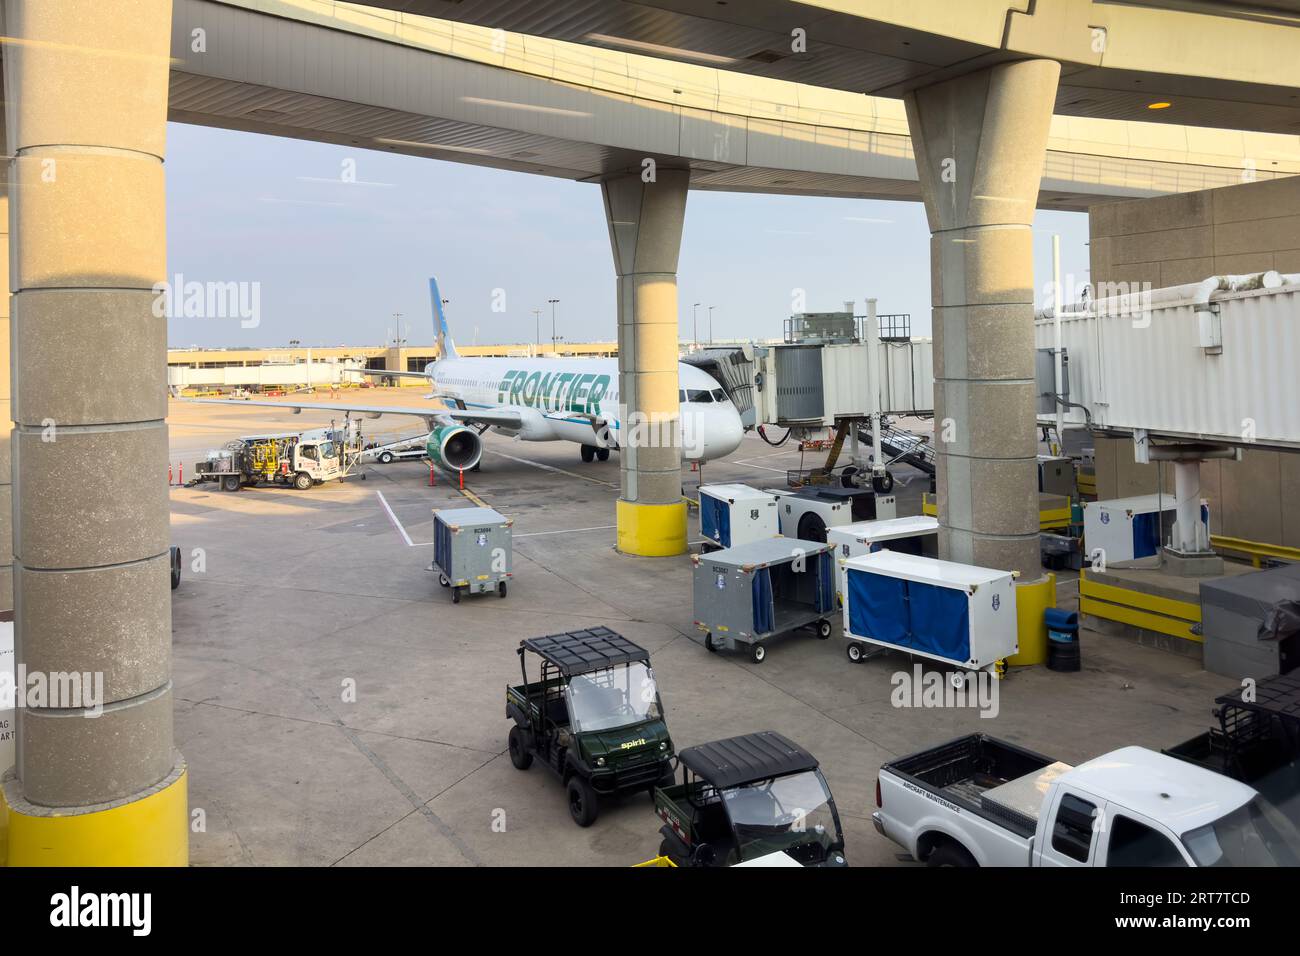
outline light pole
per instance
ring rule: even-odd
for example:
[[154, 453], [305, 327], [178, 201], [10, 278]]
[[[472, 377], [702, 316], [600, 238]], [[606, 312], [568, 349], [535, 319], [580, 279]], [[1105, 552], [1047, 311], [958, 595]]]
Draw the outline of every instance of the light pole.
[[697, 316], [697, 310], [701, 303], [693, 303], [693, 334], [694, 346], [698, 351], [698, 339]]
[[536, 343], [538, 352], [540, 353], [540, 317], [541, 309], [534, 309], [533, 313], [535, 317], [535, 321]]
[[556, 344], [558, 340], [556, 333], [556, 314], [555, 309], [556, 305], [560, 300], [556, 298], [546, 300], [551, 305], [552, 317], [552, 353], [556, 353]]
[[712, 345], [714, 340], [712, 330], [712, 316], [715, 306], [711, 305], [708, 308], [708, 340], [710, 345]]

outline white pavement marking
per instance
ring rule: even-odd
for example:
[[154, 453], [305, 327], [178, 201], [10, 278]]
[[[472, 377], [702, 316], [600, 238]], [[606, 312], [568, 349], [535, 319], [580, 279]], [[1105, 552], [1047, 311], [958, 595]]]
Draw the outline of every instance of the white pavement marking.
[[416, 546], [386, 500], [382, 492], [377, 490], [376, 493], [388, 516], [405, 541], [408, 546]]
[[[778, 469], [763, 465], [754, 464], [752, 459], [746, 459], [744, 460], [738, 460], [727, 462], [727, 464], [737, 465], [775, 472], [781, 474], [786, 474], [789, 469]], [[772, 456], [763, 456], [766, 457], [774, 457]]]

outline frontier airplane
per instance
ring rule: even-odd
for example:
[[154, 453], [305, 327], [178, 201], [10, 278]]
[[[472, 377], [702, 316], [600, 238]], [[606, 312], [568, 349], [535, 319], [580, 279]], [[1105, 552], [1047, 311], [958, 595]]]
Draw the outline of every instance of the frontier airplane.
[[627, 422], [620, 404], [617, 359], [469, 358], [458, 355], [449, 331], [436, 279], [430, 278], [430, 293], [437, 322], [438, 359], [419, 372], [375, 370], [365, 372], [378, 377], [416, 377], [427, 380], [434, 390], [426, 398], [443, 401], [443, 409], [313, 403], [194, 400], [199, 402], [266, 406], [302, 410], [336, 410], [377, 418], [385, 414], [422, 417], [430, 431], [426, 440], [427, 454], [436, 462], [459, 472], [477, 468], [482, 454], [481, 434], [489, 429], [526, 441], [570, 441], [580, 446], [582, 461], [607, 460], [610, 452], [634, 443], [653, 444], [679, 440], [685, 460], [706, 462], [729, 454], [741, 444], [743, 427], [739, 413], [717, 381], [701, 369], [679, 362], [680, 432], [663, 433], [651, 423]]

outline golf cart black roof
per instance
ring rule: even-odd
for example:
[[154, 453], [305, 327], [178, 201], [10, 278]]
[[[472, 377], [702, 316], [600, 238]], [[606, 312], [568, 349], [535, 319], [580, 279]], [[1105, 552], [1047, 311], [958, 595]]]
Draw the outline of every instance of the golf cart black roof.
[[724, 789], [748, 783], [815, 769], [819, 763], [811, 753], [777, 732], [762, 731], [686, 748], [679, 752], [680, 762], [700, 778], [716, 788]]
[[649, 655], [647, 651], [606, 627], [599, 626], [593, 628], [528, 639], [521, 642], [520, 651], [530, 650], [556, 666], [564, 676], [569, 677], [632, 662], [649, 662]]

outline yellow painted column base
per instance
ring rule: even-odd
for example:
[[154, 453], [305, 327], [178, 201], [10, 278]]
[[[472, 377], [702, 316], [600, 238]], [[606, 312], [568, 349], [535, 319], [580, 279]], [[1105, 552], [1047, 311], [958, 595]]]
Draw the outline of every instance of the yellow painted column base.
[[1015, 584], [1017, 608], [1018, 653], [1006, 659], [1007, 665], [1022, 666], [1044, 664], [1047, 658], [1047, 630], [1044, 619], [1044, 613], [1047, 608], [1056, 606], [1055, 575], [1049, 572], [1045, 578], [1031, 582]]
[[187, 867], [189, 822], [186, 766], [179, 758], [172, 773], [144, 796], [123, 803], [56, 811], [30, 804], [19, 796], [17, 780], [10, 775], [0, 787], [0, 860], [10, 867], [141, 867], [146, 866]]
[[668, 556], [684, 554], [687, 549], [687, 506], [685, 501], [669, 504], [644, 504], [618, 499], [616, 508], [617, 548], [622, 553], [643, 556]]

